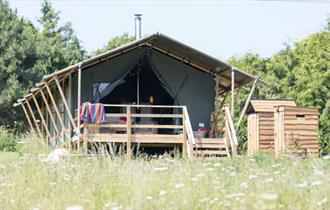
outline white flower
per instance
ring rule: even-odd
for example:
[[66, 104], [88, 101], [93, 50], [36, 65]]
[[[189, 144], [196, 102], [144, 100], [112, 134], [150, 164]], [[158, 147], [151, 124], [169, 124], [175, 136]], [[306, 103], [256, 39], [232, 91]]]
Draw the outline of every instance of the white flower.
[[198, 177], [202, 177], [206, 175], [203, 173], [199, 173], [195, 176]]
[[184, 184], [179, 183], [181, 184], [176, 184], [175, 187], [176, 189], [180, 189], [180, 188], [184, 187]]
[[214, 164], [215, 167], [220, 167], [222, 165], [219, 163]]
[[325, 160], [329, 160], [330, 159], [330, 155], [325, 155], [327, 156], [323, 156], [324, 161]]
[[228, 175], [233, 177], [237, 174], [235, 172], [232, 172]]
[[167, 192], [162, 190], [159, 192], [159, 196], [163, 196], [163, 195], [167, 194]]
[[83, 207], [82, 207], [78, 205], [74, 205], [76, 206], [71, 206], [66, 208], [66, 210], [83, 210]]
[[157, 171], [162, 172], [168, 170], [168, 168], [166, 167], [155, 167], [154, 170]]
[[329, 199], [325, 198], [323, 199], [317, 203], [317, 206], [320, 206], [326, 203], [328, 200]]
[[190, 180], [194, 182], [198, 181], [198, 178], [197, 177], [194, 177]]
[[316, 186], [322, 184], [322, 182], [320, 181], [315, 181], [311, 183], [312, 186]]
[[152, 200], [154, 198], [151, 196], [146, 196], [146, 200]]
[[240, 184], [240, 187], [246, 189], [248, 188], [248, 184], [245, 182], [244, 182]]
[[307, 181], [305, 181], [299, 184], [297, 184], [297, 187], [302, 188], [304, 188], [308, 186], [308, 185]]
[[249, 175], [249, 179], [256, 179], [258, 177], [255, 175]]
[[244, 193], [234, 193], [227, 195], [224, 197], [229, 198], [242, 197], [246, 196], [245, 195]]
[[267, 183], [273, 182], [273, 179], [272, 178], [268, 178], [264, 181]]
[[263, 193], [265, 194], [261, 194], [261, 198], [265, 200], [276, 200], [278, 197], [278, 195], [273, 193]]

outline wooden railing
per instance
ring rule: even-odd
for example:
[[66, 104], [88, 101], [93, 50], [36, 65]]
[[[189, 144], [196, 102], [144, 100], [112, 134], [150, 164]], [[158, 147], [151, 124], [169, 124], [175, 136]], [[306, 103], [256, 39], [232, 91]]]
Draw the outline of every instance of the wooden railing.
[[[106, 122], [99, 124], [88, 124], [86, 122], [83, 126], [83, 147], [86, 152], [87, 150], [87, 141], [107, 141], [107, 139], [113, 139], [118, 142], [127, 142], [127, 155], [130, 157], [132, 153], [131, 147], [132, 143], [177, 143], [182, 144], [183, 151], [188, 157], [192, 157], [191, 145], [195, 144], [195, 140], [192, 129], [187, 109], [185, 106], [146, 105], [103, 104], [106, 110], [109, 109], [112, 113], [105, 113]], [[173, 119], [171, 124], [163, 124], [154, 123], [142, 124], [138, 122], [138, 119], [149, 118], [151, 122], [154, 118], [162, 119]], [[144, 108], [158, 109], [159, 113], [139, 113], [138, 109], [142, 112]], [[117, 123], [110, 119], [122, 117], [126, 119], [126, 123]], [[156, 131], [158, 129], [162, 129], [167, 132], [161, 134]], [[165, 111], [166, 108], [170, 113], [163, 113], [161, 110]], [[120, 112], [114, 112], [115, 109], [120, 109]], [[147, 130], [147, 132], [140, 130]]]
[[225, 113], [225, 135], [227, 142], [228, 140], [231, 148], [231, 152], [232, 156], [236, 156], [237, 154], [237, 148], [238, 144], [236, 131], [234, 125], [231, 113], [229, 107], [226, 107], [223, 109]]

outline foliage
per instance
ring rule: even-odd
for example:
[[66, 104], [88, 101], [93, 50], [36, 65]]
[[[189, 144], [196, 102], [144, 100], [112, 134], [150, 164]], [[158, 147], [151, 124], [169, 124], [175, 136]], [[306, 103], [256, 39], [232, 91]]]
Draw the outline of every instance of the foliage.
[[110, 50], [118, 47], [133, 41], [134, 39], [134, 37], [128, 35], [128, 33], [125, 33], [119, 36], [114, 37], [111, 39], [110, 40], [105, 47], [102, 48], [97, 50], [94, 54], [100, 54]]
[[320, 159], [311, 159], [299, 161], [293, 160], [277, 160], [270, 156], [265, 156], [213, 159], [197, 159], [193, 161], [165, 156], [158, 159], [147, 160], [140, 158], [128, 160], [122, 157], [105, 158], [95, 157], [85, 158], [73, 157], [55, 162], [45, 162], [46, 155], [37, 155], [23, 154], [19, 157], [12, 156], [6, 158], [7, 154], [1, 153], [0, 158], [1, 162], [0, 167], [1, 186], [0, 191], [0, 207], [4, 209], [65, 209], [72, 206], [79, 206], [84, 209], [330, 209], [329, 197], [330, 185], [328, 174], [330, 173], [330, 161]]
[[36, 28], [31, 22], [23, 18], [18, 17], [17, 12], [11, 9], [6, 1], [0, 0], [0, 94], [0, 125], [10, 129], [25, 129], [22, 122], [23, 116], [21, 110], [13, 108], [13, 103], [25, 94], [33, 87], [35, 83], [40, 81], [43, 75], [77, 62], [83, 59], [84, 52], [74, 34], [70, 23], [63, 26], [58, 26], [59, 14], [54, 11], [49, 2], [45, 1], [42, 5], [42, 15], [39, 20], [41, 25], [41, 29]]
[[[310, 106], [318, 109], [320, 114], [320, 143], [321, 143], [322, 151], [324, 153], [330, 152], [330, 28], [326, 28], [325, 30], [311, 35], [304, 39], [295, 43], [293, 46], [288, 45], [286, 48], [270, 58], [261, 58], [261, 57], [250, 53], [240, 58], [230, 58], [230, 63], [250, 73], [256, 74], [268, 82], [268, 87], [259, 88], [254, 95], [255, 98], [282, 98], [282, 99], [292, 99], [300, 106]], [[246, 135], [243, 136], [242, 132], [247, 132], [244, 130], [240, 133], [241, 136], [241, 142], [246, 142]], [[239, 104], [241, 105], [239, 107], [243, 107], [243, 97], [240, 97]], [[236, 116], [241, 111], [237, 110]], [[246, 127], [246, 121], [242, 128]], [[330, 19], [328, 24], [330, 24]]]
[[0, 128], [0, 151], [11, 152], [16, 152], [18, 148], [17, 140], [17, 136], [11, 133], [4, 129]]

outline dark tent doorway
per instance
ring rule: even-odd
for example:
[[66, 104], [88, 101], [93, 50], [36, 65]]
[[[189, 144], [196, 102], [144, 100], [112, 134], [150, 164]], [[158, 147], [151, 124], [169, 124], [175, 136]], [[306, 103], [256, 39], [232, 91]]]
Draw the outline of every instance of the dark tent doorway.
[[[129, 71], [123, 80], [121, 84], [117, 86], [106, 96], [100, 100], [101, 103], [106, 104], [127, 104], [156, 105], [174, 105], [174, 100], [169, 94], [166, 89], [162, 86], [161, 81], [157, 78], [146, 55], [137, 63], [134, 68]], [[142, 108], [140, 109], [135, 109], [135, 113], [166, 114], [173, 114], [173, 108], [166, 109], [152, 108]], [[152, 123], [163, 124], [173, 124], [173, 119], [167, 118], [154, 118]], [[158, 133], [167, 133], [172, 132], [174, 130], [158, 129]], [[111, 110], [106, 110], [107, 113], [118, 112], [120, 108], [111, 108]], [[136, 118], [137, 122], [141, 122], [142, 118]]]

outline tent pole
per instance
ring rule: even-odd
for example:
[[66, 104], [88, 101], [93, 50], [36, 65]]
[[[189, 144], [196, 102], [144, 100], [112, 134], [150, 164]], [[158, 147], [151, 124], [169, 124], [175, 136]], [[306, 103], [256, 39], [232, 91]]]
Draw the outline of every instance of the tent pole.
[[51, 136], [48, 128], [46, 124], [46, 122], [43, 116], [43, 114], [37, 101], [33, 93], [32, 96], [32, 97], [36, 107], [41, 120], [43, 125], [48, 137], [51, 138]]
[[236, 132], [238, 132], [240, 125], [241, 122], [250, 102], [251, 98], [258, 83], [258, 77], [254, 82], [249, 94], [243, 109], [241, 113], [238, 121], [236, 125]]
[[28, 121], [30, 127], [33, 132], [34, 130], [34, 128], [30, 118], [26, 109], [26, 107], [25, 107], [23, 102], [21, 102], [22, 107], [26, 117]]
[[78, 154], [80, 151], [80, 137], [81, 135], [80, 130], [80, 126], [81, 122], [80, 120], [81, 104], [81, 69], [82, 63], [80, 63], [78, 69], [78, 85], [77, 102], [77, 107], [78, 111], [77, 120], [77, 127], [76, 131], [78, 136], [77, 145]]
[[57, 105], [52, 93], [48, 84], [46, 83], [45, 82], [45, 86], [46, 88], [53, 105], [55, 111], [60, 122], [62, 129], [61, 128], [62, 139], [64, 143], [65, 137], [65, 132], [66, 130], [65, 125], [63, 121], [62, 117], [60, 113]]
[[140, 77], [139, 73], [139, 69], [138, 68], [137, 75], [137, 105], [140, 105], [140, 80], [139, 75]]
[[38, 124], [32, 109], [29, 103], [27, 98], [25, 98], [26, 103], [31, 115], [33, 120], [38, 132], [38, 133], [42, 138], [42, 135]]
[[73, 126], [75, 126], [74, 120], [72, 116], [71, 111], [69, 107], [63, 91], [61, 87], [60, 83], [56, 75], [54, 75], [54, 78], [60, 94], [62, 98], [62, 102], [63, 102], [66, 109], [67, 113], [69, 117], [69, 119]]
[[235, 69], [233, 68], [231, 68], [231, 112], [233, 120], [234, 120], [234, 113], [235, 109], [234, 111], [235, 99]]
[[54, 117], [52, 113], [49, 105], [45, 95], [42, 89], [40, 88], [39, 87], [40, 92], [46, 107], [48, 113], [53, 125], [55, 132], [54, 138], [56, 138], [57, 135], [59, 135], [59, 131]]

